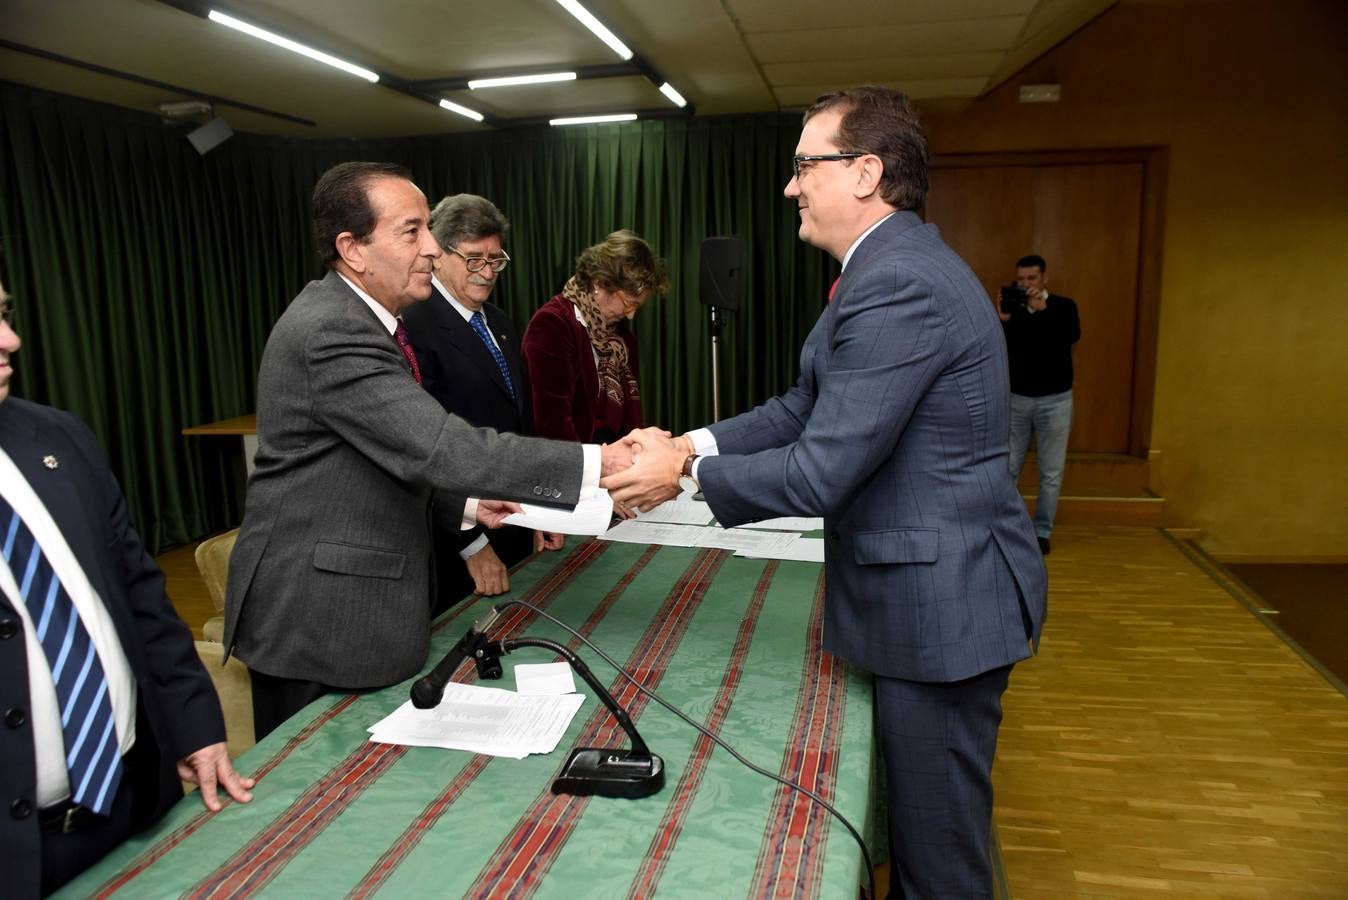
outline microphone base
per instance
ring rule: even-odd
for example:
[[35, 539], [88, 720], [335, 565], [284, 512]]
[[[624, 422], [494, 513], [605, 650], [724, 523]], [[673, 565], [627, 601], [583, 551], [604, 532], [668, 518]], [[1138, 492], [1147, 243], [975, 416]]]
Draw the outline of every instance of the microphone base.
[[569, 757], [560, 775], [553, 783], [551, 789], [553, 794], [612, 797], [634, 799], [649, 796], [660, 791], [665, 781], [663, 760], [657, 755], [633, 755], [631, 751], [603, 748], [577, 748]]

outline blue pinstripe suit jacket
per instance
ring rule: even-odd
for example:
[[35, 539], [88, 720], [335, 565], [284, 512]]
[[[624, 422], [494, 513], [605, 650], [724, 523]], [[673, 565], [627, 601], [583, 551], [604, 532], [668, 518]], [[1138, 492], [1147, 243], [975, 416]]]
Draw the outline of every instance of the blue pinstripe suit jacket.
[[699, 463], [699, 478], [716, 517], [726, 527], [782, 514], [824, 516], [826, 532], [825, 649], [876, 674], [918, 681], [954, 682], [1027, 657], [1040, 632], [1046, 609], [1046, 572], [1027, 513], [1008, 470], [1009, 392], [1005, 340], [992, 304], [969, 267], [942, 241], [936, 227], [902, 211], [884, 222], [855, 249], [834, 296], [802, 347], [799, 382], [788, 392], [745, 414], [711, 426], [720, 454]]

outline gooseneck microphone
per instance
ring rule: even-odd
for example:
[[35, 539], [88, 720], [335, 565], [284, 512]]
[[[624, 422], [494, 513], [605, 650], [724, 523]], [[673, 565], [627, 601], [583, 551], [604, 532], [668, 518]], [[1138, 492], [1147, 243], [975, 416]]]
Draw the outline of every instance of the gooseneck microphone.
[[486, 632], [500, 616], [496, 607], [491, 607], [482, 617], [475, 622], [461, 639], [431, 671], [413, 684], [410, 694], [413, 705], [419, 709], [430, 709], [436, 707], [443, 697], [444, 690], [454, 673], [465, 659], [475, 657], [486, 642]]
[[[563, 658], [593, 691], [631, 740], [631, 750], [608, 748], [575, 748], [552, 785], [553, 794], [592, 795], [633, 798], [648, 796], [660, 791], [665, 781], [663, 759], [650, 752], [627, 713], [575, 653], [563, 644], [542, 638], [517, 637], [496, 641], [488, 640], [487, 632], [500, 616], [498, 607], [491, 607], [428, 674], [414, 683], [411, 689], [411, 700], [417, 709], [434, 709], [442, 700], [445, 687], [465, 659], [475, 658], [480, 672], [490, 673], [488, 677], [499, 678], [501, 673], [500, 657], [518, 648], [535, 647], [549, 650]], [[513, 600], [502, 606], [514, 605]]]
[[563, 657], [594, 692], [631, 740], [631, 750], [607, 748], [579, 747], [572, 752], [552, 786], [552, 794], [595, 795], [610, 797], [637, 798], [657, 793], [663, 786], [665, 778], [663, 760], [657, 755], [651, 753], [626, 712], [574, 652], [560, 643], [544, 639], [520, 637], [487, 644], [482, 653], [491, 657], [495, 651], [506, 653], [521, 647], [537, 647], [549, 650]]

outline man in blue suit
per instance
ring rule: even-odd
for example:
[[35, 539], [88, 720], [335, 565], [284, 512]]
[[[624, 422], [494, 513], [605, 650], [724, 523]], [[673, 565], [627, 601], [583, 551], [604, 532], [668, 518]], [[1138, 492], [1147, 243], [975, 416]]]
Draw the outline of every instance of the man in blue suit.
[[226, 754], [225, 730], [218, 699], [188, 630], [175, 613], [164, 590], [164, 578], [128, 520], [124, 498], [90, 430], [71, 414], [8, 396], [12, 356], [21, 344], [10, 324], [9, 298], [0, 284], [0, 711], [0, 797], [8, 812], [0, 820], [0, 894], [19, 899], [50, 893], [162, 814], [183, 794], [179, 778], [200, 784], [202, 801], [213, 811], [221, 808], [218, 790], [247, 803], [254, 781], [236, 774]]
[[801, 239], [833, 255], [844, 267], [835, 295], [803, 345], [797, 386], [748, 413], [671, 440], [655, 429], [632, 433], [641, 462], [603, 482], [619, 501], [645, 508], [673, 494], [675, 484], [703, 491], [720, 524], [727, 527], [775, 516], [823, 516], [826, 530], [825, 649], [874, 674], [879, 731], [886, 764], [893, 893], [908, 898], [990, 896], [991, 773], [1004, 693], [1013, 663], [1032, 655], [1046, 611], [1046, 573], [1027, 514], [1008, 471], [1009, 399], [1006, 351], [996, 311], [969, 267], [915, 213], [926, 199], [928, 154], [925, 135], [904, 94], [874, 86], [822, 96], [807, 112], [785, 195], [798, 203]]

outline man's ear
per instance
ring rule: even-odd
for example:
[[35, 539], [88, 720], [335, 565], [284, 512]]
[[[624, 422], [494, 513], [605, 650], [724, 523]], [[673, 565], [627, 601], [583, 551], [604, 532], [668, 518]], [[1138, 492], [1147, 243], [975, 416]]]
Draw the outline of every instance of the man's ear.
[[364, 273], [366, 266], [363, 251], [363, 245], [350, 231], [339, 233], [335, 240], [335, 246], [339, 256], [348, 267], [358, 273]]
[[858, 174], [854, 195], [858, 199], [866, 199], [878, 192], [883, 172], [883, 164], [877, 156], [871, 155], [865, 155], [858, 160], [857, 170]]

